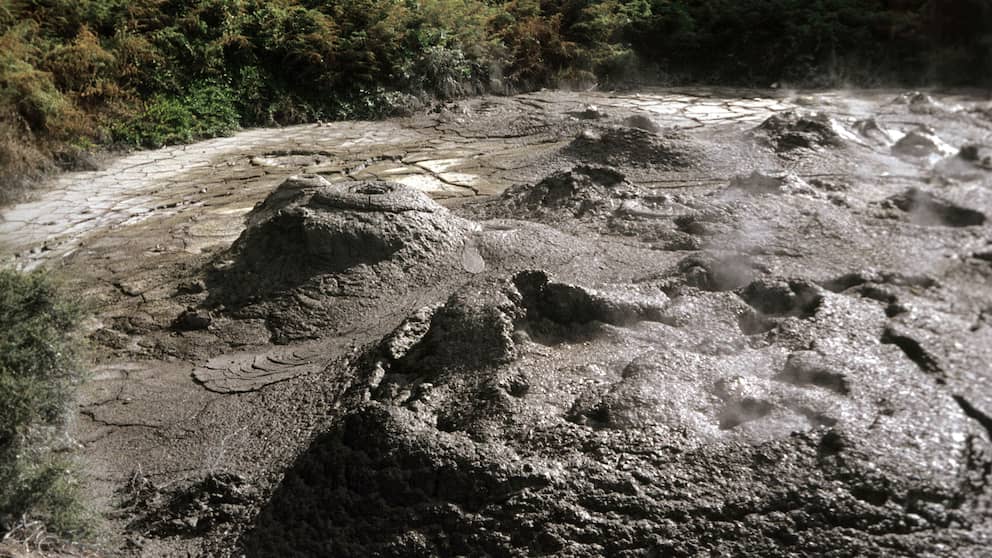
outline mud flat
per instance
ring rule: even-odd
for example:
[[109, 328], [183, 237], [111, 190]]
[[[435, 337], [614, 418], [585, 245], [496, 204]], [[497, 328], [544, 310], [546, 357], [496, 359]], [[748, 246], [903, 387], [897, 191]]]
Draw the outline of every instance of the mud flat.
[[992, 163], [992, 111], [981, 96], [874, 91], [797, 94], [716, 90], [654, 91], [631, 94], [550, 92], [466, 101], [402, 120], [254, 131], [186, 148], [135, 154], [96, 174], [65, 175], [51, 195], [4, 212], [2, 247], [10, 265], [51, 267], [98, 306], [88, 327], [98, 360], [95, 377], [84, 387], [76, 433], [94, 503], [107, 517], [104, 548], [118, 555], [395, 556], [985, 555], [991, 546], [989, 474], [992, 469]]

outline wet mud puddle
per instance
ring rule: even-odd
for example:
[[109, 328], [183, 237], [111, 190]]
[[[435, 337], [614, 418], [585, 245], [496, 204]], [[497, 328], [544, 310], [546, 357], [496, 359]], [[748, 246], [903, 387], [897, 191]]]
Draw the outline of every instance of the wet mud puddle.
[[53, 269], [95, 307], [86, 328], [97, 363], [82, 393], [75, 431], [93, 502], [107, 518], [105, 549], [120, 555], [650, 555], [741, 554], [760, 546], [769, 556], [836, 551], [846, 555], [980, 555], [987, 548], [992, 388], [992, 103], [978, 95], [886, 91], [797, 93], [724, 90], [645, 90], [633, 94], [551, 92], [450, 103], [408, 118], [243, 131], [229, 138], [123, 156], [99, 171], [61, 175], [39, 199], [0, 212], [0, 254], [6, 266]]

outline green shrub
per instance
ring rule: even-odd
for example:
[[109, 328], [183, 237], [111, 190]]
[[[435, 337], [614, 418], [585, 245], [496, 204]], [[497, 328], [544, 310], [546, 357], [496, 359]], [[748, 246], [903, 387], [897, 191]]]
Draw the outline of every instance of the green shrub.
[[58, 446], [65, 445], [65, 419], [76, 387], [81, 377], [77, 362], [77, 351], [72, 332], [80, 316], [80, 310], [61, 296], [48, 278], [40, 273], [25, 274], [0, 269], [0, 343], [0, 446], [0, 532], [8, 531], [23, 515], [44, 520], [50, 530], [63, 533], [77, 532], [84, 527], [82, 507], [76, 496], [75, 485], [65, 460], [56, 453]]
[[235, 97], [230, 88], [212, 84], [197, 83], [184, 96], [156, 96], [148, 104], [142, 113], [125, 124], [117, 126], [112, 132], [118, 142], [135, 146], [152, 147], [189, 142], [203, 138], [229, 134], [239, 126], [239, 116], [235, 103]]

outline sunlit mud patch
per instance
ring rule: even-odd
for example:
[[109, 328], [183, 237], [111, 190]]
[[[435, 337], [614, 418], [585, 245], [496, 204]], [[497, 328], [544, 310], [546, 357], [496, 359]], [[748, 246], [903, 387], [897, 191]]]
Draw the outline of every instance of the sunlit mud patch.
[[845, 135], [852, 135], [827, 114], [820, 112], [788, 111], [771, 116], [750, 132], [758, 141], [767, 145], [781, 155], [789, 155], [796, 150], [813, 150], [845, 147]]
[[582, 162], [608, 166], [641, 168], [650, 167], [656, 170], [674, 170], [694, 168], [703, 160], [701, 148], [686, 137], [675, 133], [660, 135], [639, 128], [623, 127], [611, 127], [603, 129], [590, 128], [584, 131], [563, 150], [564, 154]]
[[[822, 295], [816, 320], [804, 319], [812, 286], [775, 280], [745, 289], [749, 302], [772, 314], [791, 315], [792, 340], [749, 347], [734, 323], [748, 305], [734, 293], [690, 291], [670, 301], [658, 291], [650, 317], [633, 311], [627, 319], [613, 319], [625, 296], [644, 300], [649, 286], [614, 285], [610, 292], [551, 281], [543, 272], [527, 272], [507, 282], [496, 281], [464, 288], [438, 309], [418, 312], [355, 363], [357, 404], [299, 457], [241, 542], [249, 556], [566, 555], [578, 556], [680, 554], [679, 549], [744, 554], [757, 543], [773, 556], [795, 550], [857, 554], [928, 553], [941, 544], [958, 544], [951, 517], [963, 517], [967, 475], [982, 468], [983, 435], [948, 394], [933, 389], [932, 381], [901, 354], [872, 337], [886, 321], [871, 301], [831, 294]], [[535, 320], [573, 328], [583, 324], [587, 335], [544, 343], [520, 330]], [[483, 357], [470, 350], [469, 339], [479, 339]], [[909, 520], [928, 528], [906, 530]]]
[[[466, 235], [478, 226], [454, 216], [423, 194], [400, 184], [385, 182], [343, 182], [331, 184], [318, 176], [301, 176], [288, 179], [246, 217], [248, 226], [216, 268], [210, 279], [211, 300], [232, 307], [271, 303], [266, 314], [270, 323], [282, 327], [302, 327], [310, 315], [317, 322], [339, 302], [353, 297], [376, 298], [382, 295], [381, 285], [388, 284], [399, 290], [417, 280], [411, 278], [417, 274], [442, 273], [445, 266], [457, 267], [466, 244]], [[276, 318], [268, 311], [284, 317]]]
[[896, 209], [912, 223], [924, 226], [936, 226], [959, 227], [980, 226], [986, 223], [987, 219], [985, 214], [979, 211], [961, 206], [930, 193], [916, 188], [912, 188], [902, 193], [891, 197], [882, 203], [883, 208], [889, 208]]

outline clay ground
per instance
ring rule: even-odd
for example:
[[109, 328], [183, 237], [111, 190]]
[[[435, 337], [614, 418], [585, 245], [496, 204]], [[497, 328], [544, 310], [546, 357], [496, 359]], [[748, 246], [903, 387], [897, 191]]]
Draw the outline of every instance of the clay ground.
[[[284, 547], [261, 534], [279, 507], [287, 471], [316, 439], [356, 408], [354, 370], [364, 370], [368, 350], [420, 309], [444, 304], [453, 294], [498, 292], [479, 277], [505, 282], [523, 269], [541, 269], [567, 283], [607, 292], [606, 285], [653, 285], [665, 318], [642, 318], [677, 328], [679, 299], [690, 322], [713, 316], [698, 334], [728, 346], [693, 352], [717, 359], [705, 366], [781, 367], [830, 393], [775, 423], [777, 397], [794, 402], [796, 394], [733, 396], [735, 390], [710, 377], [665, 378], [687, 394], [701, 384], [724, 386], [714, 411], [700, 410], [696, 419], [672, 411], [672, 401], [619, 410], [578, 412], [585, 395], [567, 385], [533, 381], [527, 396], [535, 400], [516, 414], [522, 418], [570, 414], [568, 424], [664, 438], [675, 423], [689, 433], [680, 452], [732, 441], [755, 447], [847, 424], [876, 428], [867, 417], [886, 404], [842, 399], [870, 368], [887, 385], [910, 374], [905, 387], [886, 387], [911, 399], [890, 437], [904, 436], [880, 461], [934, 460], [897, 469], [892, 478], [933, 477], [943, 487], [976, 474], [965, 462], [981, 454], [992, 426], [992, 107], [979, 93], [933, 93], [927, 98], [901, 97], [902, 91], [821, 91], [647, 90], [627, 93], [547, 92], [439, 105], [432, 111], [382, 122], [352, 122], [244, 131], [208, 142], [120, 156], [101, 170], [60, 175], [37, 199], [0, 212], [0, 255], [7, 266], [47, 268], [63, 279], [93, 313], [84, 326], [91, 345], [91, 376], [82, 387], [73, 432], [91, 506], [102, 519], [98, 551], [108, 555], [320, 554], [318, 547]], [[321, 313], [318, 321], [231, 301], [235, 288], [218, 280], [244, 253], [227, 251], [246, 228], [245, 216], [291, 175], [318, 175], [330, 182], [389, 180], [425, 193], [467, 222], [483, 223], [477, 248], [463, 250], [461, 268], [401, 276], [392, 274], [334, 279], [344, 286], [348, 280], [363, 284], [342, 289], [340, 309]], [[814, 286], [829, 312], [819, 317], [821, 345], [781, 341], [807, 325], [762, 325], [725, 334], [721, 314], [745, 302], [761, 317], [809, 318], [790, 309], [777, 313], [755, 294], [751, 279], [800, 278]], [[590, 201], [597, 210], [534, 212], [542, 203], [501, 196], [511, 185], [530, 189], [555, 172], [586, 164], [616, 171], [633, 194]], [[694, 339], [630, 327], [636, 340], [614, 346], [540, 341], [541, 327], [515, 324], [524, 369], [601, 362], [604, 371], [624, 356]], [[987, 540], [984, 479], [959, 513], [968, 519], [930, 522], [919, 529], [953, 533], [925, 547], [932, 554], [979, 556]], [[622, 549], [607, 546], [569, 547], [578, 535], [535, 536], [529, 542], [441, 545], [429, 529], [423, 552], [472, 554], [516, 547], [534, 553], [618, 554]], [[847, 362], [846, 381], [812, 378], [790, 356], [805, 349]], [[778, 123], [756, 134], [752, 131], [772, 116], [822, 111], [824, 127]], [[608, 396], [643, 401], [656, 388], [640, 386]], [[299, 309], [323, 304], [308, 300], [314, 291], [287, 290]], [[776, 350], [756, 346], [753, 338], [774, 330]], [[505, 232], [516, 219], [539, 224], [516, 235]], [[674, 556], [722, 547], [667, 547]], [[849, 333], [851, 348], [823, 349]], [[913, 554], [913, 545], [882, 547], [893, 554]], [[745, 272], [727, 263], [729, 256], [746, 258]], [[190, 487], [231, 501], [189, 496]], [[504, 519], [487, 529], [517, 533]], [[463, 428], [480, 448], [489, 438]], [[594, 383], [599, 372], [586, 370], [580, 381]]]

